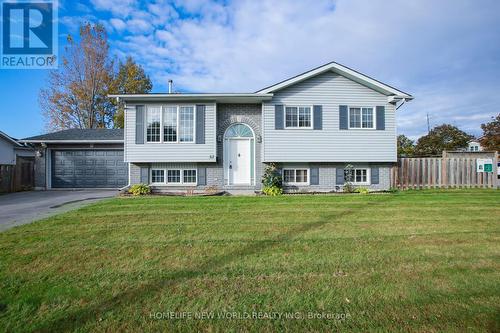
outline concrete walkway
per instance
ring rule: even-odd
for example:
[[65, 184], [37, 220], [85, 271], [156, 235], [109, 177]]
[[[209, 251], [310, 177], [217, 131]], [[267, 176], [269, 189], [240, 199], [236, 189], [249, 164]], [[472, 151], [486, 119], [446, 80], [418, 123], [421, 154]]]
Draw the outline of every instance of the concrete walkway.
[[57, 214], [81, 207], [90, 203], [118, 195], [118, 190], [53, 190], [51, 191], [40, 191], [20, 192], [0, 195], [0, 231], [6, 230], [15, 226], [25, 224]]

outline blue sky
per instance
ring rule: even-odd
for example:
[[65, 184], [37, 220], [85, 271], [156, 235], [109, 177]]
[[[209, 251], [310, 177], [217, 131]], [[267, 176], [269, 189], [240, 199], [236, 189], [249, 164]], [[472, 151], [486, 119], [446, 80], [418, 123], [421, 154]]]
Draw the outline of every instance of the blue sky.
[[[414, 95], [416, 99], [398, 110], [398, 132], [416, 138], [426, 133], [426, 114], [429, 113], [431, 126], [449, 122], [474, 135], [482, 134], [479, 125], [500, 112], [500, 1], [426, 0], [340, 0], [280, 1], [273, 0], [223, 1], [202, 1], [198, 0], [176, 1], [95, 0], [79, 1], [59, 0], [59, 51], [63, 51], [66, 33], [76, 34], [79, 23], [87, 21], [104, 23], [109, 33], [112, 53], [119, 59], [130, 55], [144, 67], [153, 80], [154, 92], [165, 92], [168, 79], [174, 80], [176, 90], [195, 92], [251, 92], [330, 61], [341, 63]], [[0, 70], [0, 130], [18, 138], [44, 133], [45, 127], [38, 103], [38, 91], [44, 84], [48, 72], [44, 70]]]

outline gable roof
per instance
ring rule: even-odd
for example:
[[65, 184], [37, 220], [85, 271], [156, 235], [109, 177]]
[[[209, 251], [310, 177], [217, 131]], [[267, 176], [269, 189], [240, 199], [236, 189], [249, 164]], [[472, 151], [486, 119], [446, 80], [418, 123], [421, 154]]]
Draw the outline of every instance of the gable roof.
[[403, 98], [406, 100], [410, 100], [414, 98], [411, 95], [379, 81], [343, 65], [333, 62], [331, 62], [326, 64], [305, 72], [262, 89], [255, 92], [259, 94], [264, 94], [271, 93], [320, 74], [328, 71], [332, 71], [348, 78], [352, 80], [389, 96], [393, 96], [399, 98]]
[[25, 138], [20, 141], [27, 142], [96, 142], [123, 142], [124, 138], [124, 129], [68, 129], [46, 134]]

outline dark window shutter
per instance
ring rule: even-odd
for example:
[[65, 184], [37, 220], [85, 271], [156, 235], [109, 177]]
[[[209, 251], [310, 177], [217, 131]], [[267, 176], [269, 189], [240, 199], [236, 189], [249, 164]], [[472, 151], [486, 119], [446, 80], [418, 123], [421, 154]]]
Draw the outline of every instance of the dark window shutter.
[[313, 108], [313, 125], [315, 130], [322, 130], [322, 106], [320, 105], [314, 105]]
[[319, 185], [319, 168], [317, 167], [313, 167], [315, 168], [310, 168], [310, 185]]
[[205, 144], [205, 110], [206, 106], [204, 105], [196, 105], [196, 144]]
[[135, 143], [138, 144], [144, 144], [144, 134], [145, 126], [144, 122], [145, 116], [145, 106], [141, 105], [137, 105], [136, 108], [136, 134]]
[[141, 172], [140, 175], [141, 183], [145, 184], [149, 184], [149, 167], [141, 167], [140, 172]]
[[379, 184], [379, 168], [371, 168], [371, 184]]
[[346, 105], [340, 105], [339, 108], [339, 129], [342, 130], [347, 130], [348, 128], [348, 106]]
[[206, 168], [199, 167], [197, 171], [197, 184], [203, 186], [207, 185], [206, 176]]
[[344, 180], [344, 169], [342, 168], [336, 168], [336, 185], [343, 185], [345, 181]]
[[283, 105], [275, 105], [275, 129], [278, 130], [283, 130], [284, 128], [284, 109]]
[[376, 106], [376, 129], [379, 130], [385, 130], [385, 107], [383, 106]]

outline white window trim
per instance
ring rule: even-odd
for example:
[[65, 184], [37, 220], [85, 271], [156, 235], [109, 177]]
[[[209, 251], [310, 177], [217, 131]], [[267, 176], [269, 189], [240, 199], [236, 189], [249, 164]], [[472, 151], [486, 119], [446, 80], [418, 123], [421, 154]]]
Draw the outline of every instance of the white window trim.
[[[348, 129], [351, 130], [376, 130], [377, 126], [376, 121], [376, 107], [374, 106], [348, 106]], [[368, 127], [365, 128], [361, 127], [351, 127], [350, 123], [350, 119], [351, 109], [354, 108], [359, 108], [360, 110], [363, 108], [372, 108], [373, 125], [374, 126], [370, 128]], [[360, 123], [362, 127], [362, 111], [359, 112], [361, 112], [360, 117], [361, 115]]]
[[[354, 179], [352, 182], [353, 185], [371, 185], [371, 168], [367, 167], [359, 167], [351, 169], [354, 171]], [[367, 170], [366, 177], [367, 177], [367, 181], [365, 182], [356, 182], [356, 170]]]
[[[176, 168], [150, 168], [150, 173], [151, 185], [173, 186], [196, 186], [198, 185], [197, 180], [198, 182], [198, 170], [195, 168], [182, 168], [184, 169]], [[169, 183], [168, 180], [168, 171], [170, 170], [176, 170], [180, 171], [180, 182], [178, 183]], [[194, 170], [196, 174], [196, 182], [192, 183], [185, 183], [184, 180], [184, 171], [186, 170]], [[152, 182], [152, 174], [153, 170], [163, 170], [164, 172], [164, 182]]]
[[[194, 169], [189, 168], [185, 169], [181, 169], [181, 184], [185, 186], [197, 186], [198, 174], [197, 169]], [[188, 170], [195, 171], [195, 178], [196, 178], [195, 182], [188, 183], [184, 182], [184, 171], [185, 171]]]
[[[150, 104], [145, 107], [145, 110], [146, 114], [144, 118], [145, 120], [144, 138], [144, 142], [148, 144], [158, 144], [162, 143], [162, 139], [163, 128], [162, 130], [163, 125], [162, 121], [163, 117], [162, 112], [163, 114], [162, 106], [158, 104]], [[160, 141], [148, 141], [148, 137], [147, 133], [148, 129], [148, 119], [149, 107], [160, 107]]]
[[[166, 181], [166, 173], [165, 169], [159, 168], [151, 168], [150, 173], [151, 185], [164, 185]], [[164, 172], [164, 182], [153, 182], [153, 175], [152, 177], [153, 171], [157, 171], [159, 170]]]
[[[144, 142], [147, 144], [191, 144], [196, 143], [196, 105], [186, 104], [179, 104], [175, 105], [171, 104], [146, 104], [146, 111], [144, 137]], [[180, 107], [193, 107], [193, 141], [180, 141], [179, 129], [180, 119], [179, 115]], [[160, 141], [155, 142], [151, 141], [147, 141], [147, 115], [150, 107], [160, 107]], [[164, 141], [164, 107], [176, 107], [177, 112], [176, 121], [177, 119], [176, 130], [177, 132], [176, 141]]]
[[[310, 169], [308, 168], [302, 168], [299, 167], [295, 168], [284, 168], [282, 169], [283, 177], [283, 184], [286, 185], [290, 185], [305, 186], [310, 185]], [[293, 170], [295, 174], [295, 180], [296, 178], [296, 171], [299, 170], [306, 170], [307, 172], [307, 182], [285, 182], [284, 179], [284, 171], [287, 170]]]
[[[298, 130], [309, 129], [313, 129], [314, 127], [314, 113], [313, 106], [311, 105], [284, 105], [283, 108], [283, 116], [284, 128], [287, 129]], [[308, 107], [310, 108], [311, 118], [311, 125], [307, 127], [299, 127], [299, 118], [297, 118], [297, 126], [287, 126], [286, 123], [286, 108], [288, 107], [296, 107], [297, 109], [297, 117], [299, 117], [299, 113], [298, 109], [301, 107]]]

